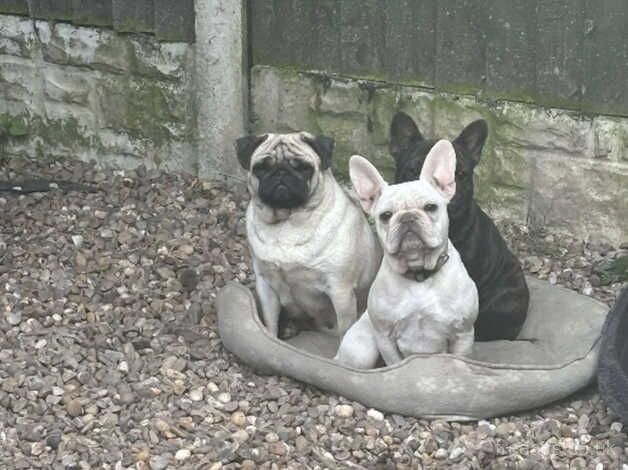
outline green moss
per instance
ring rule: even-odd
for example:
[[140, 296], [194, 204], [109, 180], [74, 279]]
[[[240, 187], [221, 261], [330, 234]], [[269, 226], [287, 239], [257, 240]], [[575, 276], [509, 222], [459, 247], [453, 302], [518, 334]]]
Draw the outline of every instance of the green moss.
[[336, 73], [322, 72], [309, 70], [308, 67], [301, 64], [279, 62], [275, 63], [271, 60], [265, 61], [254, 60], [258, 64], [253, 67], [266, 68], [264, 67], [272, 68], [275, 73], [282, 77], [300, 75], [316, 78], [323, 80], [335, 80], [343, 82], [358, 82], [368, 84], [368, 86], [381, 87], [389, 87], [397, 85], [401, 85], [424, 89], [433, 90], [433, 86], [427, 84], [425, 80], [420, 77], [399, 77], [395, 75], [384, 73], [365, 73], [355, 74], [348, 72]]
[[6, 113], [1, 115], [0, 116], [0, 128], [2, 131], [1, 133], [5, 134], [12, 137], [21, 137], [26, 135], [29, 133], [29, 129], [26, 117], [24, 116], [13, 116]]
[[28, 134], [28, 130], [27, 126], [25, 122], [21, 120], [15, 120], [11, 125], [8, 130], [9, 134], [10, 135], [14, 137], [24, 136], [24, 135]]
[[116, 25], [116, 31], [119, 33], [147, 33], [152, 32], [152, 26], [153, 25], [138, 21], [134, 18], [130, 17], [123, 17]]
[[[13, 116], [4, 113], [0, 118], [0, 137], [3, 133], [6, 138], [23, 138], [27, 136], [35, 136], [40, 137], [35, 144], [35, 155], [40, 160], [50, 161], [58, 159], [51, 153], [50, 148], [59, 146], [68, 148], [89, 147], [91, 143], [91, 139], [85, 129], [75, 118], [59, 119], [45, 119], [39, 116]], [[0, 139], [0, 145], [4, 144]], [[0, 160], [5, 156], [1, 155]]]
[[607, 284], [618, 282], [628, 282], [628, 255], [617, 258], [608, 264], [602, 269], [602, 274], [601, 278], [604, 283]]
[[111, 23], [108, 22], [105, 16], [97, 15], [93, 14], [88, 10], [78, 10], [74, 9], [74, 14], [72, 18], [72, 22], [76, 25], [93, 26], [111, 26]]
[[579, 111], [581, 106], [581, 102], [579, 94], [573, 97], [566, 97], [554, 96], [546, 94], [538, 94], [535, 98], [535, 104], [546, 107], [566, 109], [566, 110]]
[[117, 131], [126, 133], [135, 139], [151, 141], [156, 146], [164, 145], [169, 141], [187, 136], [192, 129], [187, 120], [191, 114], [187, 97], [179, 91], [169, 89], [167, 84], [153, 80], [123, 77], [111, 77], [104, 82], [100, 91], [103, 112], [108, 126]]
[[488, 98], [494, 100], [506, 100], [515, 102], [519, 102], [532, 104], [537, 101], [537, 95], [528, 90], [516, 88], [516, 89], [503, 90], [499, 91], [486, 90], [483, 94]]
[[0, 14], [8, 14], [28, 16], [29, 14], [28, 8], [26, 2], [4, 2], [0, 7]]
[[72, 148], [79, 146], [88, 147], [91, 143], [91, 139], [83, 125], [82, 127], [76, 118], [71, 117], [66, 119], [62, 119], [44, 120], [40, 118], [35, 118], [34, 123], [34, 127], [35, 133], [46, 141], [53, 144], [60, 144], [65, 147]]

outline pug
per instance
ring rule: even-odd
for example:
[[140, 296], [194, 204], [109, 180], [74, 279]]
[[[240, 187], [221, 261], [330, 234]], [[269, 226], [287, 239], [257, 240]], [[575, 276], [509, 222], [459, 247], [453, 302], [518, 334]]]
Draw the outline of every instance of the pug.
[[309, 319], [315, 328], [342, 336], [364, 310], [369, 289], [381, 261], [381, 248], [358, 202], [343, 189], [335, 179], [330, 168], [334, 143], [332, 138], [301, 132], [285, 134], [271, 134], [244, 137], [237, 140], [236, 151], [239, 162], [248, 173], [248, 187], [251, 198], [246, 215], [247, 232], [263, 322], [273, 336], [278, 336], [279, 316], [282, 311], [291, 319]]
[[363, 208], [376, 220], [376, 231], [384, 251], [382, 263], [369, 293], [367, 311], [343, 338], [335, 359], [348, 365], [360, 368], [374, 368], [379, 353], [387, 365], [393, 365], [413, 353], [451, 353], [465, 355], [470, 353], [474, 340], [474, 325], [478, 312], [478, 295], [476, 287], [466, 270], [457, 250], [448, 238], [448, 220], [447, 205], [456, 192], [455, 172], [457, 155], [450, 141], [440, 140], [430, 150], [422, 169], [419, 180], [388, 186], [374, 166], [361, 156], [353, 156], [350, 161], [350, 176]]

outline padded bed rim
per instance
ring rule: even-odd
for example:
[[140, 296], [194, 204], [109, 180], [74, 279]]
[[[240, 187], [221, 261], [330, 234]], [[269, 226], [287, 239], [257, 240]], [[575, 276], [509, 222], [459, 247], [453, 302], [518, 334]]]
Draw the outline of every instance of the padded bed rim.
[[557, 365], [514, 365], [491, 363], [445, 354], [410, 356], [399, 364], [371, 370], [360, 370], [342, 365], [332, 360], [308, 352], [273, 337], [267, 332], [258, 315], [254, 297], [249, 289], [237, 283], [230, 283], [218, 293], [217, 304], [220, 335], [225, 347], [254, 369], [262, 373], [286, 376], [386, 412], [411, 416], [461, 421], [474, 420], [518, 412], [538, 407], [563, 399], [591, 382], [595, 375], [599, 342], [599, 330], [591, 339], [591, 346], [574, 358]]
[[[461, 356], [443, 353], [433, 354], [415, 354], [392, 366], [387, 366], [369, 370], [353, 368], [324, 357], [316, 355], [304, 350], [298, 348], [285, 341], [275, 338], [268, 332], [258, 315], [251, 315], [252, 320], [258, 328], [260, 333], [268, 340], [280, 346], [299, 354], [307, 356], [312, 359], [320, 360], [351, 371], [362, 374], [380, 374], [386, 371], [404, 367], [410, 362], [416, 358], [441, 357], [448, 358], [449, 360], [462, 362], [489, 369], [525, 370], [525, 371], [562, 369], [570, 365], [583, 360], [599, 347], [600, 336], [584, 354], [567, 361], [553, 365], [542, 365], [534, 364], [528, 365], [496, 363], [481, 361]], [[235, 282], [229, 282], [226, 287], [234, 287], [240, 290], [246, 291], [247, 297], [249, 303], [250, 311], [257, 313], [257, 307], [252, 292], [248, 289], [240, 284]]]

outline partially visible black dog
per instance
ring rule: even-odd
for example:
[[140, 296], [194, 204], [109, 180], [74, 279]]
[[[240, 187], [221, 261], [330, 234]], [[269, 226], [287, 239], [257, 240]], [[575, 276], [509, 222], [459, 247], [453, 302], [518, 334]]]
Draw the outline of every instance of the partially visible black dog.
[[[466, 268], [477, 287], [479, 295], [479, 314], [475, 324], [475, 338], [480, 341], [517, 338], [526, 317], [529, 301], [529, 293], [520, 262], [509, 249], [493, 222], [482, 210], [473, 199], [473, 170], [480, 160], [482, 149], [488, 134], [487, 123], [483, 120], [476, 120], [467, 126], [453, 142], [457, 157], [456, 174], [456, 192], [448, 207], [450, 223], [449, 236], [461, 256]], [[396, 184], [417, 179], [429, 151], [437, 140], [425, 140], [412, 118], [403, 112], [399, 112], [394, 116], [391, 126], [390, 151], [396, 162]]]

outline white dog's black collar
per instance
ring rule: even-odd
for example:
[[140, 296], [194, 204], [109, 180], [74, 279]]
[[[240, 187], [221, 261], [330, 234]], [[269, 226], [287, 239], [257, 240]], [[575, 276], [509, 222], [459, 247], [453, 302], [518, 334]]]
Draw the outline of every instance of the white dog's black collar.
[[417, 282], [423, 282], [434, 274], [441, 269], [444, 264], [449, 260], [449, 256], [446, 250], [439, 257], [434, 268], [430, 270], [426, 269], [419, 269], [415, 270], [409, 269], [404, 275], [404, 276]]

